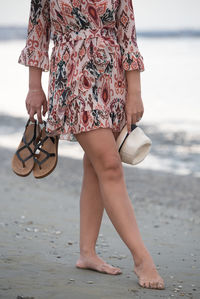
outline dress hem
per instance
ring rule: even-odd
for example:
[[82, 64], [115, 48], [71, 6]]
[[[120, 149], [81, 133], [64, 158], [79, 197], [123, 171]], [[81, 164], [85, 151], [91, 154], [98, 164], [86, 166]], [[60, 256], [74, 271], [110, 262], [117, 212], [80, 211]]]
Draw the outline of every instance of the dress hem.
[[124, 122], [120, 123], [119, 127], [115, 128], [111, 125], [105, 125], [95, 126], [88, 128], [85, 130], [81, 130], [74, 132], [72, 130], [65, 133], [60, 132], [61, 127], [58, 130], [52, 131], [48, 129], [48, 125], [47, 124], [46, 132], [47, 136], [54, 136], [58, 135], [60, 140], [64, 140], [74, 142], [78, 142], [75, 136], [77, 134], [91, 131], [102, 128], [109, 128], [113, 131], [111, 132], [121, 132], [122, 128], [125, 126], [126, 122], [127, 121], [122, 121]]

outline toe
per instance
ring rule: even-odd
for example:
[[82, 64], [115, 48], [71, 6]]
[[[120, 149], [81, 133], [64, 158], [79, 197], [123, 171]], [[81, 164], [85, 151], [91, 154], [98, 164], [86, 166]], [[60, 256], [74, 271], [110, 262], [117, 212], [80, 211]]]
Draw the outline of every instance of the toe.
[[147, 281], [148, 288], [153, 288], [153, 282], [149, 281], [148, 283]]
[[150, 288], [154, 288], [154, 282], [153, 281], [149, 281], [148, 286]]
[[117, 268], [118, 269], [115, 269], [114, 273], [117, 274], [121, 274], [123, 272], [121, 270]]
[[106, 271], [106, 273], [112, 274], [116, 274], [121, 273], [120, 269], [112, 266], [108, 264], [103, 264], [102, 267], [102, 269]]
[[144, 283], [144, 287], [147, 288], [149, 288], [149, 284], [146, 280]]
[[157, 288], [157, 282], [155, 281], [154, 280], [151, 284], [152, 288]]
[[145, 282], [144, 280], [140, 280], [139, 283], [140, 286], [142, 287], [146, 287]]
[[160, 289], [164, 289], [164, 283], [160, 282], [158, 284], [158, 288]]

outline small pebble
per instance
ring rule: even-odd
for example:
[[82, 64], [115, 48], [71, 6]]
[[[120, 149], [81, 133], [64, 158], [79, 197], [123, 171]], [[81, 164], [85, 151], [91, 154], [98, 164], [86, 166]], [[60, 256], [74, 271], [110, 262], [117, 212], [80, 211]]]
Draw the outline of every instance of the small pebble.
[[88, 284], [93, 284], [95, 282], [91, 281], [87, 281]]
[[122, 254], [118, 256], [121, 258], [126, 258], [127, 256], [128, 255], [124, 255]]
[[24, 296], [26, 297], [18, 295], [17, 298], [18, 299], [35, 299], [35, 297], [30, 297]]
[[76, 280], [72, 278], [68, 279], [71, 281], [75, 281]]
[[40, 230], [38, 228], [34, 228], [34, 232], [38, 232]]
[[29, 232], [33, 230], [32, 229], [28, 227], [26, 227], [25, 230]]
[[33, 221], [29, 221], [25, 224], [29, 225], [33, 224]]
[[73, 242], [72, 241], [68, 241], [68, 245], [73, 245]]
[[56, 236], [57, 235], [62, 233], [62, 232], [58, 230], [59, 231], [55, 231]]
[[133, 289], [128, 289], [128, 291], [135, 292], [139, 292], [137, 291], [139, 290], [135, 289], [131, 288]]

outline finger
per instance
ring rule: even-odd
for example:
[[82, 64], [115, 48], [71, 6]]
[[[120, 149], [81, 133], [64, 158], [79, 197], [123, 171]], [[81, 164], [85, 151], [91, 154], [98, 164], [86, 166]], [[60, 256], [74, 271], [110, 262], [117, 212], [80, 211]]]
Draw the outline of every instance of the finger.
[[141, 114], [139, 113], [137, 113], [136, 120], [136, 122], [139, 122], [140, 120]]
[[46, 100], [43, 104], [43, 115], [44, 117], [47, 111], [47, 102]]
[[35, 113], [33, 109], [31, 107], [30, 111], [29, 116], [30, 114], [30, 120], [34, 122], [35, 121], [34, 116]]
[[29, 109], [29, 105], [27, 102], [25, 104], [26, 106], [27, 111]]
[[137, 114], [132, 114], [131, 121], [132, 124], [135, 124], [137, 121]]
[[41, 109], [39, 109], [38, 108], [37, 113], [38, 122], [41, 123], [43, 122], [41, 115]]
[[131, 131], [131, 114], [128, 113], [127, 116], [127, 128], [129, 134]]
[[30, 110], [30, 105], [26, 105], [28, 106], [26, 107], [29, 114]]

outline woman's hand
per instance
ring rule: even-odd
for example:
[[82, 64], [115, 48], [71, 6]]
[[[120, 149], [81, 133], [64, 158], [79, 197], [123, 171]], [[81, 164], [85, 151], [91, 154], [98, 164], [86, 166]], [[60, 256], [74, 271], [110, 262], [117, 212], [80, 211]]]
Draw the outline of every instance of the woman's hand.
[[125, 108], [127, 119], [127, 127], [129, 134], [131, 131], [131, 124], [135, 124], [137, 122], [142, 118], [144, 111], [143, 103], [141, 97], [141, 93], [128, 91], [127, 97], [126, 100]]
[[37, 114], [37, 118], [39, 123], [43, 122], [41, 114], [41, 109], [43, 106], [42, 113], [44, 117], [47, 111], [47, 102], [45, 94], [42, 88], [41, 80], [42, 74], [42, 69], [37, 67], [29, 66], [29, 90], [26, 99], [26, 107], [27, 111], [30, 116], [30, 120], [34, 122], [34, 115]]
[[[41, 123], [43, 122], [41, 113], [44, 117], [47, 111], [47, 102], [45, 94], [42, 88], [42, 87], [38, 89], [29, 89], [26, 99], [26, 108], [29, 115], [31, 121], [34, 121], [34, 115], [37, 114], [37, 118], [40, 124]], [[41, 108], [43, 108], [42, 110], [42, 114], [41, 112]]]
[[140, 72], [139, 70], [132, 70], [130, 71], [126, 71], [127, 87], [127, 95], [126, 99], [125, 108], [127, 120], [127, 125], [128, 133], [132, 132], [131, 131], [131, 124], [134, 124], [139, 121], [142, 117], [144, 112], [144, 108], [143, 103], [141, 96]]

